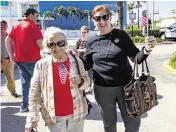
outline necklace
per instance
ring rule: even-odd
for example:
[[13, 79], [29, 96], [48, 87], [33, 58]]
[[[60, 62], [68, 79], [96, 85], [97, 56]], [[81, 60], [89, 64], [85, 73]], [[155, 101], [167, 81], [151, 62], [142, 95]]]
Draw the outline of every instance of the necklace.
[[100, 47], [100, 37], [99, 40], [98, 47], [98, 51], [100, 56], [105, 56], [103, 57], [108, 58], [108, 56], [111, 46], [111, 39], [112, 33], [110, 33], [109, 42], [107, 50], [105, 54], [103, 54], [105, 55], [101, 54]]

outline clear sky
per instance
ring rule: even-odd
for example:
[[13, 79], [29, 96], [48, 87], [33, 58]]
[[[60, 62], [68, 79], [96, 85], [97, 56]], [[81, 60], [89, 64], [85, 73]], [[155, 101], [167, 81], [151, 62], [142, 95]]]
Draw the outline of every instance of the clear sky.
[[[176, 17], [176, 13], [174, 13], [173, 13], [170, 11], [168, 10], [175, 9], [175, 12], [176, 12], [176, 1], [154, 1], [154, 9], [155, 13], [157, 11], [159, 11], [159, 14], [154, 15], [154, 19], [157, 20], [161, 17], [165, 17], [174, 16]], [[152, 13], [152, 1], [148, 1], [148, 4], [149, 14]], [[141, 8], [140, 9], [140, 18], [141, 16], [141, 12], [142, 10], [146, 10], [147, 8], [147, 4], [145, 3], [143, 3]], [[132, 10], [134, 11], [135, 14], [136, 12], [136, 18], [137, 16], [137, 9]], [[129, 17], [129, 15], [127, 19], [128, 21]], [[137, 18], [136, 19], [137, 21]]]

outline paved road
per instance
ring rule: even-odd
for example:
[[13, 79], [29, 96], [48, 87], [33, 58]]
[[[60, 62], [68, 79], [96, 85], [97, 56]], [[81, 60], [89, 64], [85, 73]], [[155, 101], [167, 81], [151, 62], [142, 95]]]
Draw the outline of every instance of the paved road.
[[[172, 54], [176, 48], [176, 44], [172, 44], [174, 45], [158, 45], [154, 50], [148, 59], [148, 64], [152, 75], [156, 77], [157, 79], [156, 83], [157, 83], [158, 96], [159, 100], [159, 105], [147, 113], [142, 116], [142, 122], [140, 132], [175, 132], [176, 130], [176, 124], [175, 126], [176, 118], [175, 112], [176, 106], [175, 100], [176, 86], [176, 76], [165, 72], [161, 68], [162, 63], [167, 60], [172, 56]], [[11, 97], [7, 90], [5, 86], [5, 79], [2, 73], [1, 76], [1, 93], [0, 91], [1, 99], [1, 132], [24, 132], [24, 128], [25, 120], [27, 113], [19, 113], [20, 99], [15, 99]], [[97, 106], [94, 99], [93, 95], [88, 95], [88, 97], [91, 101], [93, 105], [93, 110], [92, 108], [91, 113], [87, 118], [85, 122], [84, 132], [103, 132], [103, 127], [102, 123]], [[117, 107], [118, 115], [118, 119], [117, 126], [118, 132], [124, 132], [124, 129], [122, 120], [120, 114], [119, 110]], [[17, 90], [20, 94], [21, 92], [21, 87], [19, 77], [19, 72], [16, 68], [15, 73], [15, 75]], [[42, 119], [39, 123], [39, 132], [46, 132], [45, 129]], [[141, 48], [141, 46], [138, 47]]]

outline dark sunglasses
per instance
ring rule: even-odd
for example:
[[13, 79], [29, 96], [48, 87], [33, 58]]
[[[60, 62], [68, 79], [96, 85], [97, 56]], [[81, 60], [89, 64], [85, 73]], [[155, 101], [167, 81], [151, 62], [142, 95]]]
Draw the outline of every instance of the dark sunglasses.
[[84, 34], [88, 32], [80, 32]]
[[47, 46], [48, 48], [52, 49], [56, 47], [56, 45], [59, 47], [64, 47], [66, 45], [66, 41], [65, 40], [61, 40], [61, 41], [56, 42], [58, 43], [52, 42], [48, 43]]
[[93, 19], [98, 22], [102, 20], [100, 19], [103, 19], [105, 21], [109, 20], [110, 15], [108, 13], [107, 15], [99, 16], [94, 16]]

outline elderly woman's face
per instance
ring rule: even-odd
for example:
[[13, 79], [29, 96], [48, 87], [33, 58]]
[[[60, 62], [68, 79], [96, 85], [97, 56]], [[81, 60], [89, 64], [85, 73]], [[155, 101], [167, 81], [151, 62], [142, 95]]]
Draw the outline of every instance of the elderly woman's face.
[[51, 54], [55, 54], [63, 52], [65, 52], [66, 46], [66, 42], [67, 44], [65, 37], [63, 35], [59, 34], [50, 34], [49, 36], [48, 34], [48, 38], [47, 47], [51, 50]]
[[93, 20], [94, 24], [99, 31], [103, 33], [104, 32], [109, 31], [109, 30], [111, 27], [111, 18], [109, 14], [105, 11], [103, 10], [99, 10], [101, 11], [96, 12], [94, 16], [93, 15]]

